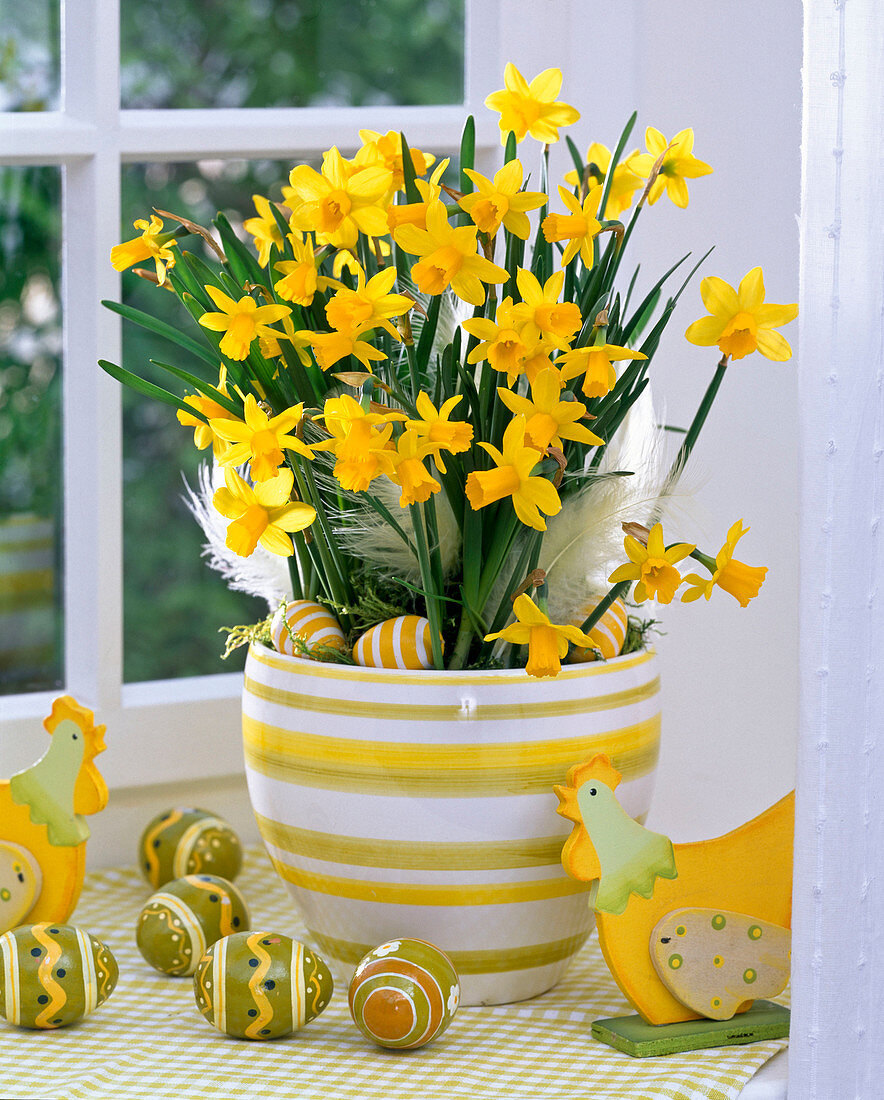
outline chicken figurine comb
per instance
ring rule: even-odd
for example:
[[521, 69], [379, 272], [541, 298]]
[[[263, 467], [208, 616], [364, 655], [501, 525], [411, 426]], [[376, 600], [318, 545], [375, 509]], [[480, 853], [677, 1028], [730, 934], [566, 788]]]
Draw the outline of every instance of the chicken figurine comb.
[[566, 784], [554, 787], [560, 801], [557, 812], [574, 823], [562, 851], [562, 863], [570, 877], [591, 883], [588, 903], [595, 911], [601, 949], [612, 975], [639, 1015], [595, 1022], [592, 1035], [628, 1053], [643, 1056], [776, 1038], [788, 1034], [789, 1010], [763, 999], [780, 994], [789, 980], [794, 792], [733, 832], [711, 840], [674, 845], [668, 837], [645, 828], [626, 814], [615, 793], [621, 777], [608, 756], [599, 754], [570, 769]]
[[53, 922], [64, 923], [72, 913], [78, 899], [84, 876], [86, 839], [91, 835], [83, 815], [95, 814], [107, 806], [108, 790], [93, 760], [105, 747], [103, 740], [105, 725], [95, 725], [93, 713], [68, 695], [57, 698], [43, 725], [52, 738], [46, 753], [35, 764], [0, 783], [0, 934], [23, 923]]

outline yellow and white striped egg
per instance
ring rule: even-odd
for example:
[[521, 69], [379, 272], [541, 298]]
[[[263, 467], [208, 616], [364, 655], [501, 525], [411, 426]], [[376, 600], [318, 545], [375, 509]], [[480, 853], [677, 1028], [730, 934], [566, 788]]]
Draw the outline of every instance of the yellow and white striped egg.
[[115, 958], [106, 945], [82, 929], [73, 925], [46, 923], [23, 925], [0, 936], [0, 1013], [10, 1024], [33, 1029], [53, 1029], [70, 1024], [91, 1012], [109, 997], [117, 984], [118, 968]]
[[154, 894], [143, 906], [136, 923], [136, 938], [138, 947], [145, 960], [161, 972], [174, 976], [191, 975], [208, 947], [224, 936], [247, 930], [250, 926], [248, 909], [244, 899], [235, 886], [225, 879], [211, 875], [190, 875], [167, 884], [162, 890]]
[[412, 615], [404, 615], [387, 620], [372, 627], [359, 638], [353, 648], [353, 656], [357, 664], [367, 667], [416, 670], [433, 668], [432, 646], [429, 621], [423, 617]]
[[331, 998], [334, 983], [327, 964], [308, 947], [280, 933], [255, 931], [236, 934], [218, 940], [201, 958], [193, 979], [195, 999], [200, 1012], [217, 1029], [233, 1037], [256, 1040], [274, 1039], [295, 1032], [322, 1012]]
[[[604, 659], [610, 659], [619, 655], [623, 647], [626, 635], [628, 622], [628, 614], [626, 605], [618, 599], [613, 602], [588, 633], [593, 643], [593, 648], [600, 651]], [[568, 658], [571, 663], [581, 663], [596, 659], [592, 649], [588, 647], [573, 647]], [[575, 624], [579, 626], [592, 612], [600, 601], [592, 600], [583, 607], [580, 621]]]
[[339, 624], [329, 610], [316, 602], [308, 600], [296, 600], [283, 605], [278, 609], [271, 622], [272, 643], [278, 652], [291, 656], [311, 656], [303, 650], [319, 646], [342, 650], [347, 648], [346, 638]]

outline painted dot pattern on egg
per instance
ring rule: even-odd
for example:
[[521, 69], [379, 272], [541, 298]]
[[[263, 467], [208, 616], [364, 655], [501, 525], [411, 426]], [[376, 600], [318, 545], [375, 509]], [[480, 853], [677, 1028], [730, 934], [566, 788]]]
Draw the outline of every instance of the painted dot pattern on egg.
[[329, 1003], [333, 990], [333, 979], [327, 964], [308, 947], [282, 934], [257, 931], [231, 935], [218, 940], [200, 959], [193, 979], [195, 999], [200, 1012], [217, 1029], [233, 1037], [260, 1041], [282, 1037], [298, 1030], [321, 1013]]
[[196, 808], [177, 808], [166, 811], [154, 818], [143, 832], [139, 847], [139, 864], [144, 875], [155, 890], [169, 881], [191, 874], [209, 873], [233, 881], [241, 869], [242, 851], [239, 839], [228, 823], [211, 812]]
[[[592, 647], [572, 647], [568, 659], [572, 663], [582, 663], [596, 658], [592, 649], [597, 649], [607, 661], [619, 655], [624, 645], [628, 624], [628, 612], [624, 602], [618, 599], [614, 601], [588, 633], [593, 643]], [[580, 626], [596, 607], [599, 601], [591, 600], [581, 610], [581, 619], [573, 625]]]
[[0, 1014], [12, 1024], [31, 1029], [53, 1029], [70, 1024], [93, 1011], [112, 994], [118, 979], [117, 962], [108, 947], [89, 933], [73, 925], [42, 923], [17, 928], [0, 936]]
[[222, 937], [248, 929], [250, 925], [248, 908], [241, 894], [231, 882], [214, 875], [190, 875], [169, 883], [146, 902], [136, 922], [136, 939], [143, 958], [158, 970], [172, 976], [185, 976], [193, 974], [200, 959], [208, 947]]
[[419, 670], [433, 668], [432, 647], [429, 621], [421, 616], [407, 615], [390, 619], [371, 627], [358, 639], [353, 648], [353, 657], [358, 664], [367, 667]]
[[349, 989], [349, 1007], [354, 1022], [366, 1037], [382, 1046], [395, 1049], [417, 1048], [425, 1045], [442, 1034], [451, 1023], [459, 1002], [459, 981], [457, 973], [447, 956], [433, 945], [414, 939], [399, 939], [380, 945], [364, 956], [355, 970]]
[[347, 649], [346, 638], [338, 622], [327, 608], [311, 600], [294, 600], [280, 607], [271, 621], [271, 636], [273, 644], [278, 652], [292, 656], [311, 656], [303, 648], [326, 647], [341, 650]]

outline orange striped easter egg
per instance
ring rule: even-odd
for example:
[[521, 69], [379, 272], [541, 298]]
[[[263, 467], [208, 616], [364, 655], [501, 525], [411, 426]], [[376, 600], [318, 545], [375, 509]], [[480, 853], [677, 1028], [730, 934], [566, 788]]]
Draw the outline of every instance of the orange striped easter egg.
[[295, 600], [280, 607], [271, 621], [271, 633], [273, 644], [278, 652], [291, 656], [310, 656], [296, 643], [296, 639], [309, 649], [319, 645], [342, 650], [346, 649], [346, 638], [338, 622], [327, 608], [311, 600]]
[[389, 619], [370, 628], [358, 639], [353, 648], [353, 657], [359, 665], [370, 667], [419, 670], [433, 668], [433, 662], [429, 621], [422, 616], [406, 615]]
[[[626, 607], [622, 601], [617, 598], [588, 633], [594, 644], [594, 648], [598, 649], [606, 660], [619, 655], [624, 643], [627, 629], [628, 615]], [[593, 651], [588, 647], [573, 647], [568, 658], [571, 663], [580, 663], [594, 659]], [[589, 616], [599, 601], [591, 599], [582, 610], [582, 621]]]

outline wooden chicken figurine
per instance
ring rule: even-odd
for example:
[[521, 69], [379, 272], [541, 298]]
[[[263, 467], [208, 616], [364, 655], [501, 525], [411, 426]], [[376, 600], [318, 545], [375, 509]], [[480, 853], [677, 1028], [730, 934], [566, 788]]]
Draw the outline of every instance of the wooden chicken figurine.
[[95, 726], [93, 713], [66, 695], [54, 701], [51, 714], [43, 723], [52, 740], [48, 749], [37, 763], [0, 783], [0, 934], [25, 922], [65, 922], [76, 905], [84, 877], [86, 840], [91, 833], [82, 815], [97, 813], [107, 805], [108, 790], [93, 760], [104, 748], [105, 725]]
[[560, 800], [558, 813], [575, 823], [561, 855], [564, 868], [573, 878], [591, 882], [590, 904], [596, 911], [600, 946], [614, 979], [647, 1024], [662, 1025], [698, 1019], [728, 1020], [750, 1008], [756, 998], [774, 996], [785, 988], [789, 975], [794, 793], [788, 795], [762, 814], [732, 832], [712, 840], [675, 845], [663, 835], [649, 831], [626, 814], [614, 795], [621, 777], [607, 756], [600, 754], [569, 770], [567, 785], [555, 787]]

